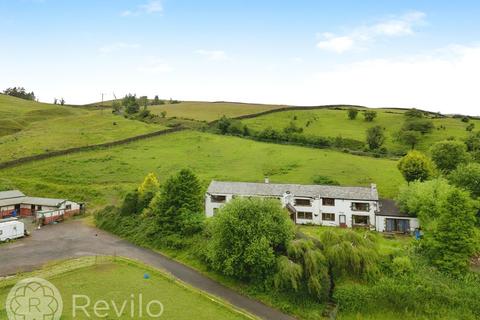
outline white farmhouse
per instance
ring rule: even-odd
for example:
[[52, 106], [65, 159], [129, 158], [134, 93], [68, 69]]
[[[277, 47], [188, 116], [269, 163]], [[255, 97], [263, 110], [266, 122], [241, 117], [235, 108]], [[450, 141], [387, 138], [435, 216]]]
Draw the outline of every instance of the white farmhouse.
[[[368, 187], [349, 187], [317, 185], [283, 184], [269, 183], [267, 178], [264, 183], [212, 181], [208, 187], [205, 199], [205, 209], [207, 217], [213, 216], [218, 209], [236, 197], [262, 197], [278, 199], [289, 212], [292, 220], [297, 224], [310, 224], [328, 226], [353, 227], [365, 227], [382, 231], [407, 233], [419, 226], [415, 218], [406, 216], [398, 217], [398, 211], [390, 213], [390, 207], [381, 208], [383, 201], [379, 200], [378, 192], [375, 183]], [[408, 226], [402, 222], [396, 223], [399, 219], [409, 221]]]

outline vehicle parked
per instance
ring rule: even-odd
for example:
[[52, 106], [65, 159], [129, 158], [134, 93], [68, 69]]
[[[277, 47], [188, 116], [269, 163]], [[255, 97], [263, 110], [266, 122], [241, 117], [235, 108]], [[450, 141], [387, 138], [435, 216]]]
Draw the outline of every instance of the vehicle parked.
[[23, 237], [27, 234], [24, 223], [13, 218], [11, 219], [3, 219], [6, 221], [0, 221], [0, 242], [6, 242], [19, 238]]

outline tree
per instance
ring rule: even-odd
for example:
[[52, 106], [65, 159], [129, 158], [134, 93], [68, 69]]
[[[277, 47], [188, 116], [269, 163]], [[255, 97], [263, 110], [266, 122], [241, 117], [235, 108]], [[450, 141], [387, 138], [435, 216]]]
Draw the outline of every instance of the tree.
[[156, 217], [158, 226], [164, 234], [176, 234], [183, 235], [196, 233], [202, 228], [203, 212], [203, 195], [200, 182], [195, 174], [190, 169], [182, 169], [176, 174], [168, 178], [156, 200], [156, 206], [150, 206], [150, 212]]
[[120, 113], [121, 109], [121, 103], [116, 100], [115, 99], [112, 103], [112, 113]]
[[288, 135], [288, 134], [301, 133], [303, 132], [303, 128], [299, 127], [294, 123], [296, 122], [291, 121], [289, 125], [283, 129], [284, 133]]
[[53, 104], [56, 105], [57, 105], [58, 101], [57, 97], [56, 99], [55, 97], [54, 100]]
[[400, 160], [398, 164], [398, 168], [404, 177], [407, 182], [411, 182], [417, 180], [424, 181], [428, 179], [433, 176], [434, 172], [434, 167], [432, 161], [422, 153], [418, 151], [412, 150], [405, 156]]
[[32, 100], [33, 102], [36, 98], [34, 92], [27, 92], [25, 88], [21, 87], [14, 87], [12, 88], [8, 88], [3, 91], [3, 94], [19, 98], [27, 100]]
[[451, 186], [446, 179], [435, 179], [423, 182], [416, 181], [401, 187], [397, 197], [397, 203], [402, 211], [407, 213], [412, 216], [418, 217], [421, 223], [422, 227], [428, 229], [429, 225], [438, 218], [441, 208], [444, 204], [448, 195], [455, 187]]
[[366, 133], [367, 137], [366, 136], [366, 141], [370, 149], [373, 150], [377, 149], [382, 146], [385, 140], [385, 137], [384, 132], [382, 127], [377, 125], [367, 129]]
[[277, 259], [277, 271], [274, 277], [274, 284], [277, 289], [289, 290], [296, 292], [307, 292], [315, 297], [319, 301], [325, 300], [328, 296], [330, 289], [330, 281], [328, 273], [328, 266], [326, 258], [320, 249], [316, 247], [311, 240], [302, 239], [298, 239], [290, 242], [287, 247], [287, 256], [282, 256]]
[[153, 102], [153, 105], [158, 105], [160, 104], [160, 100], [158, 95], [155, 95]]
[[140, 109], [139, 104], [137, 100], [136, 95], [128, 94], [122, 100], [122, 104], [125, 108], [125, 112], [128, 114], [132, 114], [137, 113]]
[[277, 200], [271, 199], [247, 198], [237, 198], [226, 204], [211, 220], [209, 231], [211, 238], [208, 242], [207, 260], [212, 268], [225, 275], [244, 280], [252, 280], [263, 281], [274, 274], [279, 253], [284, 252], [288, 243], [294, 236], [294, 226], [287, 213]]
[[452, 190], [448, 195], [441, 208], [440, 215], [436, 224], [430, 232], [426, 232], [423, 247], [428, 258], [432, 264], [442, 271], [458, 276], [464, 273], [468, 270], [470, 259], [473, 255], [477, 246], [475, 234], [475, 211], [471, 200], [466, 193], [456, 190]]
[[476, 131], [478, 132], [471, 133], [466, 140], [465, 143], [469, 152], [475, 152], [480, 151], [480, 131]]
[[470, 132], [473, 131], [474, 127], [475, 129], [475, 123], [471, 122], [473, 123], [469, 123], [466, 128], [466, 131]]
[[349, 119], [351, 120], [355, 120], [358, 114], [358, 110], [354, 108], [349, 108], [347, 112], [348, 116]]
[[372, 110], [366, 110], [368, 111], [364, 111], [364, 117], [365, 121], [370, 122], [372, 122], [377, 116], [377, 112]]
[[138, 98], [138, 102], [139, 106], [144, 107], [142, 108], [147, 108], [148, 102], [148, 97], [146, 96], [142, 96]]
[[134, 191], [127, 193], [120, 209], [120, 213], [125, 216], [132, 215], [138, 213], [142, 210], [141, 209], [139, 205], [139, 195], [137, 190], [134, 190]]
[[397, 135], [397, 140], [403, 144], [407, 145], [411, 147], [411, 149], [414, 149], [421, 139], [421, 133], [416, 131], [408, 130], [400, 130], [398, 134]]
[[405, 117], [410, 118], [423, 118], [424, 116], [424, 112], [420, 110], [413, 108], [408, 110], [404, 113]]
[[60, 105], [62, 105], [62, 107], [65, 103], [65, 101], [63, 97], [60, 99]]
[[223, 115], [218, 121], [216, 125], [221, 134], [225, 135], [226, 134], [228, 133], [228, 130], [232, 122], [232, 120]]
[[472, 196], [476, 198], [480, 197], [480, 163], [469, 163], [460, 165], [448, 176], [448, 180], [454, 185], [464, 189], [470, 192]]
[[166, 117], [167, 113], [165, 110], [163, 111], [161, 111], [161, 117], [164, 118]]
[[467, 162], [468, 156], [465, 144], [457, 141], [442, 141], [434, 144], [431, 150], [431, 156], [437, 167], [443, 172], [448, 173], [456, 168], [459, 164]]
[[407, 131], [417, 131], [423, 134], [429, 133], [430, 132], [434, 129], [434, 125], [432, 121], [430, 119], [418, 118], [408, 118], [404, 123], [402, 130]]
[[144, 180], [137, 190], [138, 194], [138, 206], [143, 209], [147, 207], [153, 198], [160, 190], [160, 184], [157, 176], [153, 173], [149, 173], [144, 179]]

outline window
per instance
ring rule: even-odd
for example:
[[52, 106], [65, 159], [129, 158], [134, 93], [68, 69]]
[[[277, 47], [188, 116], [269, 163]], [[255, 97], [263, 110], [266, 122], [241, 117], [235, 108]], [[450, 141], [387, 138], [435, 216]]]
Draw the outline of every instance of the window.
[[369, 223], [369, 218], [368, 216], [364, 216], [352, 215], [353, 223], [355, 225], [368, 225]]
[[295, 199], [295, 206], [311, 206], [311, 203], [310, 199], [297, 199], [299, 198]]
[[322, 205], [325, 206], [335, 206], [335, 199], [333, 198], [322, 198]]
[[71, 204], [68, 205], [67, 204], [65, 209], [67, 210], [71, 210]]
[[335, 221], [335, 214], [333, 213], [322, 213], [322, 220], [325, 221]]
[[301, 211], [297, 212], [297, 219], [312, 220], [312, 212], [304, 212]]
[[353, 202], [352, 205], [352, 211], [361, 211], [368, 212], [370, 210], [370, 206], [369, 203], [363, 203]]
[[41, 211], [42, 210], [42, 206], [37, 206], [37, 210]]
[[387, 218], [386, 221], [386, 231], [388, 232], [392, 232], [407, 233], [410, 229], [410, 221], [406, 219], [397, 219]]
[[211, 195], [211, 201], [215, 203], [224, 203], [226, 200], [226, 196], [222, 195]]

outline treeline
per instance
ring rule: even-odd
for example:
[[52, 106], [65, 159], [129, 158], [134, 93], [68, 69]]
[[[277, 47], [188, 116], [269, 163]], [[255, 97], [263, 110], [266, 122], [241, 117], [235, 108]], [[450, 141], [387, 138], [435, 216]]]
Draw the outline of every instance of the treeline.
[[35, 101], [36, 99], [35, 95], [33, 91], [29, 92], [23, 87], [11, 87], [13, 88], [8, 88], [3, 91], [3, 94], [19, 98], [27, 100]]
[[[112, 102], [112, 113], [117, 114], [123, 114], [125, 117], [143, 121], [151, 121], [159, 116], [151, 113], [151, 111], [147, 109], [148, 106], [159, 105], [163, 105], [167, 103], [172, 104], [177, 104], [181, 101], [171, 99], [167, 100], [158, 99], [160, 98], [157, 94], [154, 99], [150, 99], [146, 96], [142, 96], [138, 97], [134, 94], [127, 94], [120, 100], [116, 100]], [[166, 110], [160, 113], [161, 118], [165, 118], [167, 114]]]
[[[259, 141], [291, 144], [319, 148], [336, 148], [348, 153], [361, 154], [368, 151], [364, 142], [357, 140], [339, 136], [335, 137], [323, 137], [312, 135], [307, 135], [303, 133], [303, 128], [299, 128], [293, 121], [286, 127], [282, 130], [276, 130], [270, 127], [258, 131], [251, 129], [246, 125], [242, 124], [239, 120], [228, 118], [224, 116], [212, 125], [212, 130], [223, 135], [228, 135], [239, 136]], [[382, 151], [378, 152], [379, 157]]]

